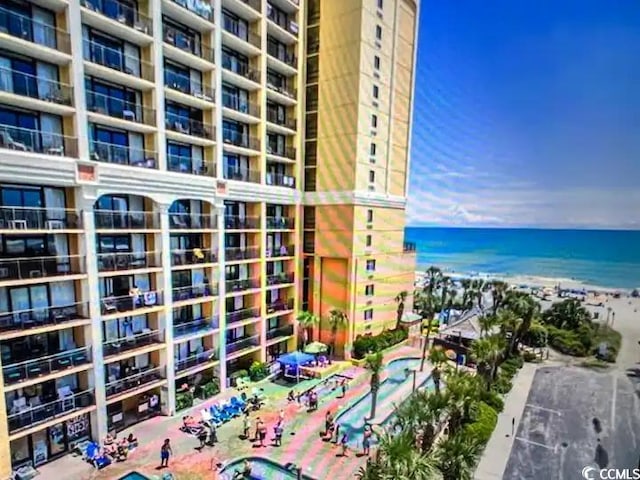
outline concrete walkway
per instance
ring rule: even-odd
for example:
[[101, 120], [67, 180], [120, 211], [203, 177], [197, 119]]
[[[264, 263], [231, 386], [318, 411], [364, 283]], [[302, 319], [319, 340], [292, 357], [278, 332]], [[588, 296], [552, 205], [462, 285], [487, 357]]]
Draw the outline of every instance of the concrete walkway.
[[514, 441], [514, 436], [524, 410], [535, 373], [539, 365], [531, 363], [525, 363], [514, 379], [513, 387], [505, 398], [504, 410], [499, 415], [496, 427], [482, 455], [474, 476], [475, 480], [502, 480]]

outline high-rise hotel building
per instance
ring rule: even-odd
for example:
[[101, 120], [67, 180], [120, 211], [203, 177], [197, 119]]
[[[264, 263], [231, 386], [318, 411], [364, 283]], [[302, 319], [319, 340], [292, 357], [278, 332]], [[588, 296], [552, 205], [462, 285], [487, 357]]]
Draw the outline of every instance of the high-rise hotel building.
[[36, 467], [72, 450], [81, 439], [98, 438], [156, 414], [175, 415], [180, 392], [218, 380], [223, 390], [234, 372], [297, 348], [297, 312], [308, 309], [322, 319], [314, 337], [329, 343], [328, 311], [343, 310], [349, 322], [338, 330], [338, 353], [346, 355], [356, 335], [375, 334], [396, 324], [397, 293], [412, 290], [415, 251], [403, 241], [418, 10], [413, 0], [0, 0], [0, 446], [0, 479], [8, 476], [13, 468], [29, 463]]

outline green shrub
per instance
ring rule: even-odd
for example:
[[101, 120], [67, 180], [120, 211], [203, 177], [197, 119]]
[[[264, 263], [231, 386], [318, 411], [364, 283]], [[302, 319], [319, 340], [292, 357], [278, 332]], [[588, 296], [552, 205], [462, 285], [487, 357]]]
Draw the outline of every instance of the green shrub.
[[191, 391], [186, 391], [184, 392], [176, 393], [176, 412], [193, 406], [194, 397]]
[[501, 371], [498, 375], [493, 385], [493, 388], [497, 393], [504, 394], [508, 393], [512, 388], [512, 384], [511, 380], [513, 376], [507, 372]]
[[502, 412], [504, 408], [504, 402], [500, 394], [493, 390], [486, 390], [482, 389], [480, 393], [480, 400], [491, 407], [497, 412]]
[[463, 435], [467, 437], [472, 438], [483, 445], [488, 442], [497, 423], [498, 416], [497, 411], [485, 402], [479, 402], [474, 421], [466, 425], [463, 431]]
[[522, 341], [523, 344], [533, 347], [541, 347], [545, 346], [545, 344], [547, 333], [547, 328], [543, 325], [534, 321], [528, 331], [523, 338]]
[[386, 330], [376, 336], [358, 336], [354, 342], [353, 347], [353, 357], [356, 359], [363, 359], [368, 353], [382, 351], [407, 339], [408, 333], [406, 329], [398, 329], [394, 330]]
[[230, 379], [234, 380], [238, 378], [243, 378], [249, 376], [249, 375], [248, 371], [244, 369], [240, 369], [230, 374], [229, 377]]
[[263, 362], [254, 361], [251, 365], [249, 369], [249, 376], [252, 381], [257, 381], [261, 380], [265, 378], [269, 375], [269, 370], [267, 364]]
[[219, 384], [217, 379], [215, 379], [211, 381], [202, 385], [202, 392], [203, 398], [210, 398], [214, 396], [220, 392]]
[[528, 351], [524, 351], [522, 355], [524, 361], [527, 362], [534, 362], [538, 360], [538, 354], [537, 356], [534, 352]]

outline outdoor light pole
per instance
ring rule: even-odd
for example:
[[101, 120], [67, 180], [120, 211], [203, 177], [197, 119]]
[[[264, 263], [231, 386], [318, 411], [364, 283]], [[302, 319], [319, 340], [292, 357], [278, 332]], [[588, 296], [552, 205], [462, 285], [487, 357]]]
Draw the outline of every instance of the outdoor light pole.
[[416, 390], [416, 384], [417, 370], [415, 369], [413, 369], [413, 381], [412, 392], [415, 392]]

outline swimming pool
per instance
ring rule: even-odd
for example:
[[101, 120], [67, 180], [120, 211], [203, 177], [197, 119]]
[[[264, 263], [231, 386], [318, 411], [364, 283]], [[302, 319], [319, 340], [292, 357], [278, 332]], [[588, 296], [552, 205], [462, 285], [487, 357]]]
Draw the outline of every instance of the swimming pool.
[[137, 472], [133, 471], [120, 478], [119, 480], [149, 480], [149, 477], [147, 477]]
[[[297, 479], [296, 473], [293, 469], [272, 461], [268, 459], [260, 457], [245, 457], [234, 460], [227, 465], [221, 470], [221, 480], [231, 480], [236, 470], [242, 470], [244, 460], [249, 460], [252, 467], [251, 480], [286, 480]], [[302, 480], [315, 480], [314, 478], [302, 473]]]
[[335, 373], [320, 381], [319, 383], [303, 392], [303, 396], [310, 392], [314, 391], [318, 394], [318, 398], [321, 399], [332, 392], [339, 391], [339, 387], [334, 389], [334, 386], [339, 385], [344, 379], [348, 384], [353, 378], [346, 376], [336, 373]]
[[[336, 423], [340, 425], [340, 436], [346, 432], [347, 434], [347, 443], [349, 447], [356, 448], [361, 440], [364, 429], [365, 419], [370, 415], [372, 395], [368, 392], [352, 405], [340, 413], [336, 418]], [[378, 392], [377, 400], [379, 405], [400, 386], [408, 381], [412, 381], [412, 375], [407, 376], [405, 370], [417, 368], [421, 359], [417, 358], [402, 358], [391, 361], [384, 369], [389, 373], [387, 378], [381, 383]], [[434, 385], [430, 376], [416, 387], [428, 386], [430, 388]], [[395, 413], [393, 410], [387, 417], [383, 419], [382, 424], [385, 425], [394, 417]]]

